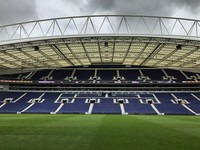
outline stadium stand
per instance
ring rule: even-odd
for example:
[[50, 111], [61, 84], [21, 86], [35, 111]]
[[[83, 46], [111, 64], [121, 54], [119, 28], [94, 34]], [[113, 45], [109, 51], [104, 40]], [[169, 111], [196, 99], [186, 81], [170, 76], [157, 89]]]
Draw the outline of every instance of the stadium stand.
[[54, 70], [52, 73], [52, 80], [64, 80], [69, 79], [69, 76], [70, 78], [73, 72], [73, 70]]
[[49, 73], [50, 75], [51, 70], [41, 70], [43, 71], [38, 71], [34, 72], [31, 78], [31, 80], [40, 80], [51, 79]]
[[179, 81], [183, 81], [188, 79], [180, 72], [181, 71], [173, 70], [165, 69], [166, 74], [170, 77], [171, 77], [172, 80]]
[[[0, 113], [74, 113], [78, 114], [91, 112], [89, 113], [93, 114], [142, 114], [179, 114], [189, 115], [196, 114], [196, 115], [200, 113], [200, 93], [182, 92], [152, 92], [151, 94], [139, 93], [134, 94], [125, 92], [123, 93], [114, 91], [112, 94], [105, 94], [105, 95], [100, 92], [92, 93], [85, 93], [79, 92], [74, 93], [50, 92], [0, 92], [1, 100]], [[92, 109], [90, 107], [92, 103]], [[186, 107], [182, 106], [186, 104]]]
[[94, 74], [95, 70], [76, 70], [74, 76], [76, 79], [82, 81], [93, 80], [94, 76]]
[[97, 73], [97, 79], [99, 79], [103, 81], [105, 81], [110, 80], [110, 81], [114, 79], [115, 78], [117, 78], [117, 71], [115, 70], [98, 70]]
[[150, 80], [156, 81], [156, 80], [160, 81], [158, 80], [162, 81], [164, 78], [165, 77], [166, 77], [162, 70], [160, 69], [150, 69], [146, 70], [148, 69], [143, 69], [142, 71], [141, 69], [143, 77], [145, 77]]
[[59, 81], [68, 80], [78, 80], [83, 81], [94, 80], [109, 81], [116, 80], [137, 81], [143, 81], [141, 80], [148, 81], [167, 81], [165, 80], [171, 81], [175, 81], [179, 82], [186, 81], [196, 81], [200, 79], [200, 75], [197, 73], [176, 70], [164, 69], [133, 69], [129, 68], [124, 70], [123, 68], [115, 69], [117, 70], [103, 69], [97, 69], [91, 68], [90, 70], [88, 69], [74, 69], [48, 70], [42, 70], [31, 72], [26, 73], [14, 74], [0, 75], [0, 79], [5, 79], [26, 80], [57, 80], [61, 80]]
[[72, 99], [68, 101], [68, 102], [64, 104], [62, 108], [57, 112], [60, 113], [69, 113], [80, 114], [84, 114], [88, 111], [89, 107], [89, 103], [85, 103], [85, 99], [83, 98], [74, 98], [76, 99]]
[[121, 112], [120, 107], [118, 103], [114, 103], [113, 100], [114, 99], [108, 98], [101, 98], [99, 103], [95, 103], [92, 111], [93, 114], [102, 114], [100, 113], [107, 114], [121, 114]]
[[121, 78], [122, 76], [122, 79], [134, 81], [135, 80], [137, 80], [140, 75], [138, 70], [119, 70], [119, 74]]
[[[200, 115], [200, 72], [199, 68], [200, 64], [199, 57], [200, 53], [199, 49], [199, 45], [198, 20], [164, 17], [109, 15], [101, 16], [91, 16], [73, 17], [49, 19], [2, 26], [0, 28], [0, 113], [49, 113], [53, 114], [62, 113], [95, 114], [156, 114], [160, 115], [167, 114]], [[94, 18], [103, 18], [100, 28], [93, 22]], [[177, 24], [181, 24], [178, 28], [183, 28], [185, 35], [175, 32]], [[51, 22], [51, 26], [48, 28], [42, 24], [46, 21]], [[173, 26], [173, 30], [164, 23], [169, 21]], [[121, 20], [119, 25], [109, 19], [114, 18], [113, 20]], [[65, 22], [58, 24], [63, 19], [70, 19], [69, 23]], [[40, 27], [42, 34], [33, 34], [39, 32], [36, 27]], [[102, 27], [112, 27], [109, 31]], [[6, 32], [12, 35], [5, 36]], [[184, 23], [190, 22], [192, 26]], [[136, 29], [131, 28], [137, 24]], [[153, 25], [152, 20], [157, 20]], [[78, 29], [77, 24], [82, 27]], [[75, 34], [71, 32], [78, 30]], [[25, 29], [25, 25], [30, 26]], [[142, 30], [147, 26], [147, 30]], [[190, 30], [185, 30], [190, 26]], [[24, 32], [25, 36], [20, 34]], [[29, 27], [30, 31], [26, 31]]]
[[54, 103], [54, 102], [59, 95], [59, 93], [45, 93], [43, 96], [38, 99], [37, 98], [33, 100], [36, 100], [31, 102], [30, 101], [30, 105], [33, 105], [27, 109], [25, 107], [24, 111], [21, 112], [32, 113], [48, 113], [53, 112], [58, 108], [59, 104], [60, 103]]
[[[25, 93], [21, 94], [23, 93], [13, 92], [15, 93], [9, 92], [8, 97], [5, 98], [8, 99], [10, 98], [10, 95], [12, 95], [12, 100], [7, 103], [6, 100], [4, 103], [6, 103], [0, 110], [0, 112], [5, 113], [15, 113], [20, 112], [27, 107], [28, 107], [29, 104], [28, 101], [38, 98], [41, 94], [42, 93], [37, 93], [33, 92]], [[20, 94], [20, 97], [16, 97], [16, 95], [19, 96]]]
[[129, 103], [125, 104], [124, 105], [125, 111], [129, 114], [156, 114], [156, 113], [150, 105], [151, 104], [146, 103], [144, 104], [139, 101], [139, 99], [131, 98], [130, 100], [129, 98]]

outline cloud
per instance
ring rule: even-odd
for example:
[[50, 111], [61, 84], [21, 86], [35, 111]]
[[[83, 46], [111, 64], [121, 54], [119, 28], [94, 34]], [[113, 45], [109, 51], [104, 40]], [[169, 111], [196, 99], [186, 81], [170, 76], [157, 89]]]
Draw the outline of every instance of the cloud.
[[191, 14], [191, 16], [196, 16], [194, 17], [199, 18], [198, 15], [199, 17], [200, 2], [199, 0], [173, 0], [175, 1], [171, 0], [170, 0], [171, 2], [171, 3], [175, 9], [174, 13], [177, 13], [175, 12], [180, 10], [178, 9], [184, 10], [183, 14], [182, 15], [186, 14], [187, 17], [187, 14]]
[[193, 10], [199, 8], [200, 1], [198, 0], [168, 0], [171, 1], [172, 4], [176, 4], [178, 6], [176, 7], [183, 6], [191, 8], [191, 10]]
[[8, 24], [13, 23], [25, 21], [37, 19], [38, 17], [36, 9], [36, 5], [35, 0], [1, 0], [0, 3], [0, 25]]
[[200, 5], [200, 1], [198, 0], [122, 0], [87, 0], [88, 3], [82, 8], [81, 9], [89, 14], [105, 14], [109, 13], [114, 14], [125, 14], [136, 15], [136, 14], [141, 15], [145, 15], [166, 16], [175, 16], [173, 15], [181, 9], [181, 10], [185, 10], [183, 14], [176, 13], [180, 15], [179, 17], [183, 17], [186, 15], [184, 14], [189, 14], [197, 18], [199, 13], [197, 10], [198, 10]]
[[105, 15], [114, 14], [143, 15], [166, 16], [172, 16], [183, 17], [194, 18], [198, 19], [200, 14], [199, 10], [200, 8], [200, 0], [47, 0], [31, 0], [0, 0], [0, 25], [6, 24], [26, 21], [40, 19], [59, 17], [70, 16], [92, 15], [99, 14]]
[[87, 6], [86, 4], [85, 8], [81, 9], [84, 11], [84, 10], [88, 12], [89, 13], [95, 14], [97, 12], [105, 13], [105, 11], [115, 11], [112, 9], [116, 8], [117, 4], [116, 5], [116, 0], [88, 0], [87, 2]]

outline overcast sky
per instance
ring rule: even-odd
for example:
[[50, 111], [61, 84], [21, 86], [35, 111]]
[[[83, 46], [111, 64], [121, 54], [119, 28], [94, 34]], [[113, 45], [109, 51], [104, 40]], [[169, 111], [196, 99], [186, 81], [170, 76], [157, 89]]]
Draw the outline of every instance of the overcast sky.
[[200, 0], [0, 0], [0, 25], [3, 25], [12, 23], [28, 21], [32, 20], [58, 17], [71, 16], [89, 15], [100, 14], [119, 14], [140, 15], [144, 15], [167, 16], [171, 16], [178, 17], [199, 19], [200, 13]]

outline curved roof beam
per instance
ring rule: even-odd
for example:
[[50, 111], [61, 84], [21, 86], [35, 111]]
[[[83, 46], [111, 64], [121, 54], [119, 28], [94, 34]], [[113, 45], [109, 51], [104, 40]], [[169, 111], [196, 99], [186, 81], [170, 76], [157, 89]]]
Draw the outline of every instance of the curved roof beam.
[[69, 17], [57, 18], [41, 20], [32, 21], [0, 26], [0, 45], [7, 43], [15, 42], [32, 41], [38, 39], [43, 39], [56, 38], [69, 37], [98, 36], [105, 36], [109, 35], [118, 36], [124, 35], [129, 36], [148, 36], [155, 37], [178, 38], [191, 39], [195, 40], [199, 40], [200, 36], [200, 20], [189, 19], [183, 18], [163, 17], [157, 16], [148, 16], [126, 15], [97, 15], [95, 16], [81, 16]]

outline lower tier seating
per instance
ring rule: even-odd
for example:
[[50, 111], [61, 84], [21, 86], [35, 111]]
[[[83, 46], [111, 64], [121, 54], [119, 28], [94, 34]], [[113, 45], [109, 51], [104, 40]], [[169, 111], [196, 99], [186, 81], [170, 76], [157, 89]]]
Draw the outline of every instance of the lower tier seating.
[[11, 92], [0, 92], [0, 113], [51, 113], [55, 114], [57, 113], [66, 114], [64, 113], [72, 114], [76, 113], [77, 114], [160, 114], [173, 115], [171, 114], [180, 115], [200, 115], [200, 93], [196, 92], [176, 92], [172, 93], [168, 92], [142, 93], [126, 92], [122, 93], [114, 92], [105, 94], [101, 92], [88, 93], [80, 92], [29, 92]]
[[129, 113], [127, 114], [156, 114], [155, 110], [147, 103], [141, 104], [139, 100], [134, 98], [135, 99], [129, 99], [129, 103], [125, 104], [124, 105], [125, 111]]
[[100, 113], [109, 114], [121, 114], [121, 112], [120, 107], [118, 103], [114, 103], [112, 98], [101, 98], [99, 103], [95, 103], [92, 111], [93, 114], [102, 114]]

